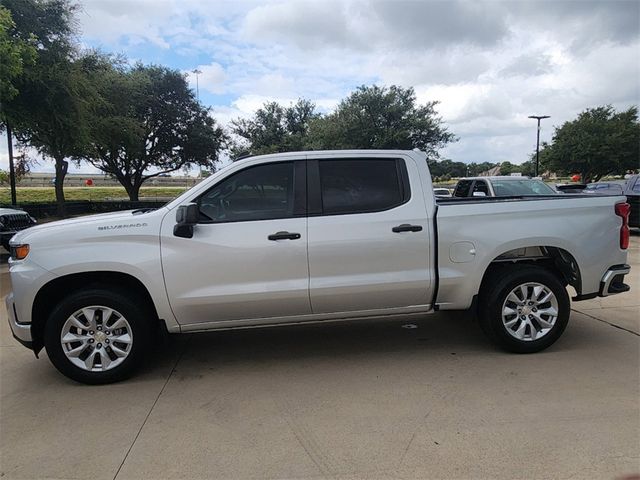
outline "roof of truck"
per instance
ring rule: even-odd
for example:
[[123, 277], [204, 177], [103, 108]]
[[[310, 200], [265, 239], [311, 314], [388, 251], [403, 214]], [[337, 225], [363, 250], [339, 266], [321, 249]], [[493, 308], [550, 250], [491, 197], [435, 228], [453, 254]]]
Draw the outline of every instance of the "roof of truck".
[[395, 155], [415, 155], [426, 158], [426, 153], [417, 149], [410, 150], [390, 149], [337, 149], [335, 150], [318, 150], [298, 151], [275, 153], [256, 155], [244, 154], [237, 158], [236, 161], [242, 161], [259, 158], [263, 159], [274, 158], [299, 157], [302, 156], [315, 157], [339, 154], [350, 156], [365, 156], [369, 154], [394, 156]]

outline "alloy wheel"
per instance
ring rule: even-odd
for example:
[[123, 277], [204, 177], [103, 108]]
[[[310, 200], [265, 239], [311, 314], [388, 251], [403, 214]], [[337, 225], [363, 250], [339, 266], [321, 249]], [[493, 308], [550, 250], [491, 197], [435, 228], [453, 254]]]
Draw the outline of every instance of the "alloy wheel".
[[502, 322], [507, 332], [516, 339], [523, 341], [531, 341], [538, 340], [548, 334], [553, 328], [558, 317], [558, 300], [550, 288], [540, 283], [529, 282], [516, 286], [507, 296], [502, 307]]
[[67, 319], [62, 328], [60, 338], [62, 349], [68, 360], [76, 366], [86, 371], [99, 372], [110, 370], [118, 366], [127, 358], [131, 351], [133, 343], [133, 335], [131, 326], [125, 317], [115, 310], [105, 306], [88, 306], [76, 311]]

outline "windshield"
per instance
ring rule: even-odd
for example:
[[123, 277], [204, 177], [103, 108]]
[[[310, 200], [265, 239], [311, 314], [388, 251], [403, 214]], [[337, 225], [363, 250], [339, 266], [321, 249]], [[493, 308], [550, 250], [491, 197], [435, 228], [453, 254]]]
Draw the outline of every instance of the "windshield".
[[622, 185], [614, 183], [610, 184], [606, 183], [592, 183], [594, 184], [589, 184], [584, 188], [585, 192], [590, 193], [615, 194], [622, 194], [623, 190]]
[[540, 180], [526, 179], [522, 179], [520, 180], [493, 180], [492, 183], [496, 196], [507, 196], [530, 195], [555, 195], [556, 191], [552, 188]]

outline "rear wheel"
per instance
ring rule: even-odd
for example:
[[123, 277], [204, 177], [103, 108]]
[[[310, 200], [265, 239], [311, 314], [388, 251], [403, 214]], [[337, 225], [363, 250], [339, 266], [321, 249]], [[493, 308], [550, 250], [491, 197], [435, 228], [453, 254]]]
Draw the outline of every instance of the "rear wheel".
[[479, 308], [480, 323], [483, 330], [492, 341], [502, 348], [516, 353], [531, 353], [543, 350], [551, 345], [561, 336], [567, 325], [570, 313], [570, 303], [568, 294], [564, 286], [554, 274], [543, 268], [535, 266], [519, 266], [502, 269], [489, 277], [481, 293]]
[[115, 382], [130, 376], [141, 363], [148, 347], [150, 335], [150, 317], [146, 309], [138, 305], [123, 292], [98, 288], [85, 290], [66, 297], [52, 312], [45, 327], [45, 346], [50, 360], [59, 371], [68, 377], [81, 383], [98, 384]]

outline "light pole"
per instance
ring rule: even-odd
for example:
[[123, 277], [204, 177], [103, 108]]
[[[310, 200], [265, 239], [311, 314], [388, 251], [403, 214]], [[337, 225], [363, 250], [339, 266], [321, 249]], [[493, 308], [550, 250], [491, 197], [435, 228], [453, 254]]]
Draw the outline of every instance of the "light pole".
[[16, 192], [16, 180], [14, 162], [13, 153], [12, 136], [12, 132], [11, 127], [8, 121], [6, 121], [6, 126], [8, 146], [9, 170], [10, 181], [11, 203], [14, 207], [17, 203]]
[[535, 172], [535, 176], [538, 177], [539, 175], [539, 151], [540, 129], [540, 121], [543, 119], [550, 118], [550, 116], [538, 116], [532, 115], [527, 118], [536, 119], [537, 121], [537, 138], [536, 155]]
[[191, 72], [196, 75], [196, 91], [197, 99], [199, 102], [199, 80], [198, 76], [202, 73], [198, 68], [195, 69]]
[[[196, 77], [196, 96], [198, 103], [199, 101], [199, 74], [203, 73], [197, 68], [192, 71], [192, 72]], [[203, 166], [200, 166], [200, 177], [201, 179], [203, 174], [202, 167]]]

